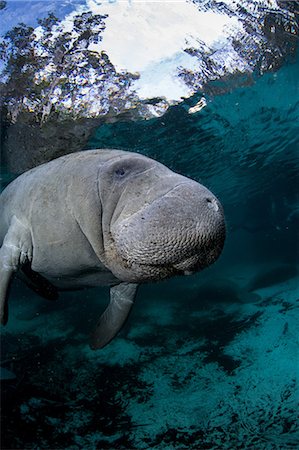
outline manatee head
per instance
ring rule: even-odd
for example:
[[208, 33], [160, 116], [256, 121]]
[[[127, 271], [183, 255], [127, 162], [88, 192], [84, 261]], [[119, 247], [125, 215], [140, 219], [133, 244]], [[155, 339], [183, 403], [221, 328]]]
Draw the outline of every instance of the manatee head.
[[138, 283], [158, 280], [176, 275], [188, 275], [201, 270], [213, 263], [219, 256], [223, 248], [225, 237], [225, 224], [222, 206], [214, 195], [205, 187], [195, 181], [175, 173], [160, 163], [141, 155], [129, 154], [116, 157], [104, 164], [99, 174], [99, 190], [102, 206], [103, 239], [105, 252], [106, 264], [119, 280]]

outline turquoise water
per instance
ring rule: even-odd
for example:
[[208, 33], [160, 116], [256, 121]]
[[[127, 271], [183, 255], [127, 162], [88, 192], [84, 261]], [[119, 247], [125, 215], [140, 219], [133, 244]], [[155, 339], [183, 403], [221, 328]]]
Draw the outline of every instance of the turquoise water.
[[298, 192], [298, 128], [299, 94], [297, 60], [242, 87], [231, 86], [229, 92], [207, 97], [207, 106], [196, 115], [187, 114], [188, 108], [196, 103], [200, 96], [171, 109], [164, 117], [144, 122], [110, 124], [99, 128], [89, 143], [89, 148], [109, 147], [137, 151], [155, 158], [177, 171], [203, 183], [220, 198], [226, 214], [228, 234], [223, 254], [214, 266], [194, 276], [141, 287], [135, 308], [120, 335], [102, 351], [92, 352], [88, 346], [88, 336], [108, 300], [108, 290], [103, 288], [76, 293], [64, 293], [56, 303], [43, 301], [16, 280], [12, 288], [10, 303], [10, 320], [2, 335], [2, 449], [9, 449], [203, 449], [297, 449], [299, 440], [297, 416], [298, 402], [298, 228], [299, 211]]

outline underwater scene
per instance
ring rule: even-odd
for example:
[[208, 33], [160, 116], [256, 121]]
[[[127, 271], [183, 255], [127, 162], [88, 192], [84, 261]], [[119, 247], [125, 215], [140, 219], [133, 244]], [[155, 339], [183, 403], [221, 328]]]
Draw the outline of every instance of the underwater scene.
[[[43, 299], [16, 276], [11, 284], [9, 296], [9, 321], [1, 330], [1, 449], [99, 450], [104, 449], [237, 449], [276, 450], [299, 449], [299, 342], [299, 235], [299, 62], [298, 51], [271, 70], [233, 81], [225, 79], [211, 81], [207, 90], [202, 86], [192, 95], [172, 105], [161, 115], [133, 120], [125, 115], [119, 120], [107, 120], [94, 128], [83, 149], [118, 149], [142, 154], [162, 163], [175, 172], [193, 179], [207, 187], [222, 203], [226, 225], [226, 238], [222, 254], [213, 264], [198, 273], [140, 285], [134, 307], [121, 331], [108, 345], [95, 351], [89, 347], [89, 338], [109, 300], [109, 286], [60, 292], [57, 302]], [[18, 175], [3, 156], [1, 171], [2, 189]], [[6, 124], [2, 124], [3, 142], [7, 135]], [[49, 13], [52, 2], [46, 2], [45, 15]], [[194, 114], [189, 109], [199, 104]]]

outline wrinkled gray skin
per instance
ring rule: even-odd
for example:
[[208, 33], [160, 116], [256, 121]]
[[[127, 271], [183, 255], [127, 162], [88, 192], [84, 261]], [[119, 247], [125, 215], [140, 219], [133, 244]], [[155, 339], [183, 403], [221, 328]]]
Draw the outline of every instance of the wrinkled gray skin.
[[138, 284], [162, 279], [176, 275], [190, 274], [199, 271], [213, 263], [221, 253], [225, 237], [225, 227], [222, 207], [212, 193], [199, 183], [173, 172], [162, 164], [139, 154], [115, 150], [92, 150], [67, 155], [40, 166], [21, 175], [4, 190], [0, 197], [0, 320], [5, 325], [8, 316], [7, 301], [9, 284], [15, 272], [38, 293], [49, 299], [56, 299], [58, 290], [104, 285], [110, 285], [110, 303], [100, 318], [93, 337], [92, 348], [101, 348], [111, 341], [126, 320], [134, 301]]

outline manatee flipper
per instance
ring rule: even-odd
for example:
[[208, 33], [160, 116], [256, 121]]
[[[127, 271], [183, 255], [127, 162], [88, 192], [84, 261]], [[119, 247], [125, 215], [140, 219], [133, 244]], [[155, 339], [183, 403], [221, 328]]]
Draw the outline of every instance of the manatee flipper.
[[92, 340], [90, 345], [93, 350], [102, 348], [112, 340], [124, 324], [129, 314], [134, 302], [136, 296], [138, 284], [128, 283], [122, 283], [115, 286], [110, 289], [110, 303], [100, 318], [93, 335]]
[[13, 274], [13, 270], [8, 270], [5, 268], [3, 268], [2, 259], [2, 253], [4, 252], [1, 252], [2, 248], [0, 250], [0, 323], [5, 326], [8, 320], [8, 293], [11, 279]]
[[19, 271], [17, 276], [30, 288], [37, 294], [42, 297], [48, 300], [57, 300], [59, 296], [57, 288], [44, 277], [38, 273], [32, 270], [29, 261], [22, 266], [21, 271]]
[[19, 268], [23, 264], [27, 261], [32, 261], [32, 242], [31, 233], [28, 227], [13, 215], [10, 226], [4, 238], [3, 243], [0, 249], [0, 320], [1, 324], [6, 325], [8, 318], [8, 307], [7, 302], [9, 286], [13, 275]]

